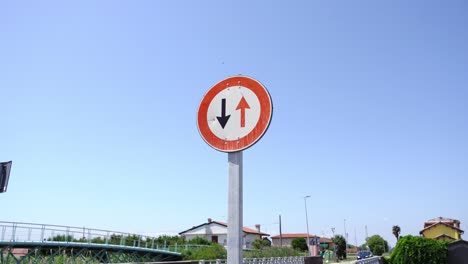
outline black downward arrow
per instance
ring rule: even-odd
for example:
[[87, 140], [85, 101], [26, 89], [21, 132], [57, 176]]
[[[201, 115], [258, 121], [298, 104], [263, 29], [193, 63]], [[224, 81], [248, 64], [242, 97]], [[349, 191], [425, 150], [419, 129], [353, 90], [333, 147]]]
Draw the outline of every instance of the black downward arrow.
[[224, 97], [221, 102], [221, 117], [217, 116], [217, 119], [223, 129], [227, 123], [230, 117], [230, 115], [227, 115], [226, 117], [226, 100]]

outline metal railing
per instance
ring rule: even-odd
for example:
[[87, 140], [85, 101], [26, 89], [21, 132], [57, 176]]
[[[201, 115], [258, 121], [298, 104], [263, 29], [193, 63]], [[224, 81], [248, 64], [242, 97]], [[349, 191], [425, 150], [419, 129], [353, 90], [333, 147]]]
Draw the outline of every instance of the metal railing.
[[[270, 258], [244, 258], [243, 260], [243, 264], [304, 264], [304, 257], [274, 257]], [[198, 261], [198, 264], [226, 264], [228, 260], [224, 259], [218, 259], [216, 260], [202, 260]]]
[[173, 252], [180, 252], [187, 249], [192, 249], [202, 247], [198, 245], [169, 245], [166, 241], [162, 241], [156, 237], [130, 233], [82, 227], [79, 227], [42, 224], [0, 221], [0, 241], [21, 242], [48, 242], [79, 243], [115, 245], [144, 248], [156, 249]]
[[380, 262], [380, 257], [376, 256], [374, 257], [368, 258], [366, 259], [358, 260], [354, 263], [357, 264], [379, 264]]

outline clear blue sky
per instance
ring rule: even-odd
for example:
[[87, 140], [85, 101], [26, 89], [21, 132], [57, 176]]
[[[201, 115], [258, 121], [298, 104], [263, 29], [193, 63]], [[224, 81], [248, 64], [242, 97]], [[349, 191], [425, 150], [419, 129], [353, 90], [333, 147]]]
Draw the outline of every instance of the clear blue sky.
[[424, 221], [440, 216], [459, 219], [464, 230], [468, 231], [468, 206], [466, 202], [468, 155], [468, 8], [466, 1], [324, 1], [110, 1], [1, 1], [0, 6], [0, 93], [2, 113], [0, 135], [0, 161], [14, 160], [8, 192], [0, 195], [2, 220], [81, 226], [132, 232], [173, 234], [205, 222], [208, 217], [221, 221], [227, 218], [227, 154], [212, 150], [200, 137], [196, 124], [197, 106], [209, 88], [226, 77], [241, 74], [256, 78], [268, 88], [274, 103], [273, 121], [265, 136], [254, 146], [244, 152], [244, 225], [250, 227], [261, 223], [263, 231], [278, 235], [278, 214], [282, 215], [284, 233], [305, 232], [304, 195], [314, 196], [308, 202], [310, 233], [331, 236], [331, 226], [342, 234], [345, 220], [351, 243], [363, 244], [366, 224], [369, 235], [380, 234], [393, 245], [392, 225], [400, 225], [403, 235], [419, 233]]

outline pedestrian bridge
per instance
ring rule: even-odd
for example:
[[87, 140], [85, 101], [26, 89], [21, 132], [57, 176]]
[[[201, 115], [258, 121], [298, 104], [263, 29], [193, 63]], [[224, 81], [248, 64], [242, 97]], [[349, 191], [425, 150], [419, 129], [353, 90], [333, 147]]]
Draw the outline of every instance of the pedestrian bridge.
[[0, 258], [0, 264], [21, 263], [98, 263], [148, 262], [181, 260], [182, 256], [180, 251], [190, 249], [197, 246], [183, 245], [170, 245], [158, 238], [137, 234], [81, 227], [64, 226], [54, 225], [0, 221], [0, 247], [1, 251]]

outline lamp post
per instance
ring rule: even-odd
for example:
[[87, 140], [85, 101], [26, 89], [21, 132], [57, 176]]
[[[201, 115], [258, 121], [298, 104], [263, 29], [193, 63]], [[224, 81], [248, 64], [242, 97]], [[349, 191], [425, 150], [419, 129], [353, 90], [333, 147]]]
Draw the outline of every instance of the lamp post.
[[309, 230], [308, 222], [307, 205], [306, 199], [310, 197], [311, 196], [305, 196], [304, 199], [305, 208], [306, 220], [307, 236], [307, 242], [308, 256], [311, 256], [310, 247]]

